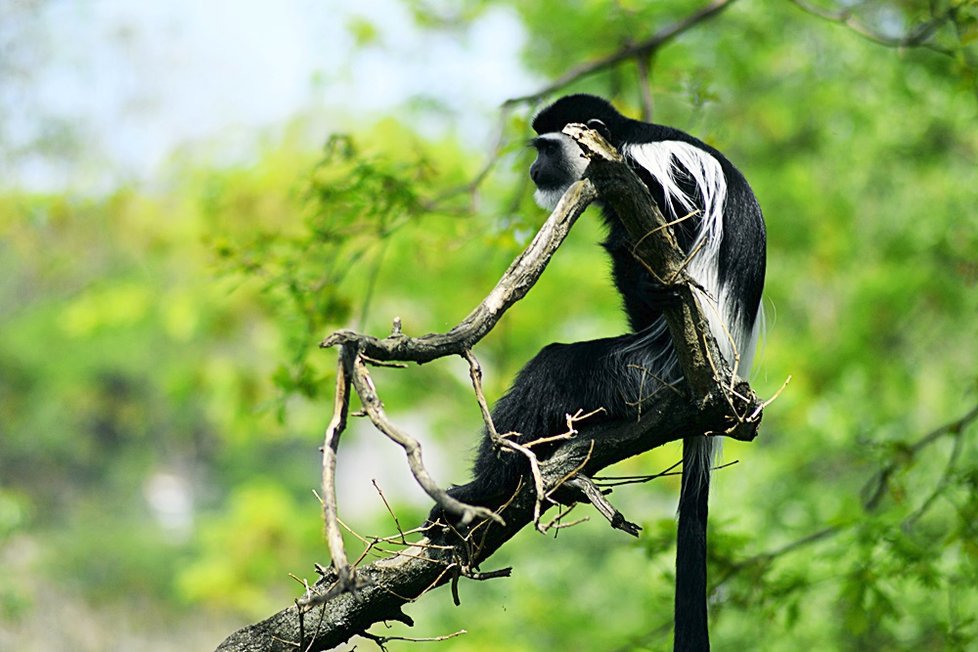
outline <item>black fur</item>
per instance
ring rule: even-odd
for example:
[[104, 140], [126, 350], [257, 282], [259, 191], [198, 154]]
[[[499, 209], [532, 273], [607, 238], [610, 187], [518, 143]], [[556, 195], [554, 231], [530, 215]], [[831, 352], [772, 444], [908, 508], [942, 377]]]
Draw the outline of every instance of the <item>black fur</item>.
[[[631, 243], [623, 224], [606, 204], [602, 211], [609, 232], [603, 244], [612, 259], [613, 275], [633, 332], [619, 337], [547, 346], [521, 370], [509, 391], [494, 407], [492, 415], [498, 433], [518, 432], [517, 441], [526, 442], [565, 431], [567, 413], [605, 409], [593, 419], [606, 420], [636, 418], [644, 404], [654, 400], [663, 383], [681, 380], [677, 364], [664, 364], [675, 357], [672, 341], [660, 317], [665, 294], [631, 253]], [[570, 95], [559, 100], [537, 115], [532, 126], [539, 135], [556, 134], [568, 123], [592, 123], [616, 148], [662, 141], [682, 141], [711, 154], [721, 165], [727, 192], [723, 213], [723, 235], [717, 259], [719, 283], [733, 299], [732, 312], [740, 332], [750, 333], [758, 314], [765, 270], [765, 231], [760, 209], [745, 178], [720, 152], [691, 136], [673, 128], [626, 119], [605, 100], [589, 95]], [[709, 484], [708, 456], [696, 453], [704, 439], [684, 441], [684, 475], [678, 529], [675, 650], [709, 650], [706, 596], [706, 531]], [[484, 437], [474, 464], [474, 480], [449, 492], [464, 502], [496, 507], [511, 495], [521, 476], [529, 472], [524, 456], [499, 451]], [[563, 158], [569, 155], [555, 136], [534, 139], [539, 154], [530, 172], [539, 189], [558, 192], [575, 180], [577, 162]], [[679, 216], [689, 211], [671, 205], [662, 187], [646, 169], [626, 156], [666, 215], [672, 208]], [[698, 215], [672, 227], [682, 248], [689, 253], [703, 222]], [[698, 202], [700, 193], [690, 177], [677, 174], [676, 181], [684, 193]]]
[[[523, 367], [507, 393], [499, 399], [492, 411], [493, 424], [499, 434], [521, 433], [515, 440], [522, 443], [566, 431], [566, 415], [582, 410], [586, 413], [603, 407], [605, 412], [589, 417], [590, 424], [631, 413], [626, 397], [616, 391], [614, 379], [619, 375], [620, 361], [613, 355], [635, 335], [622, 336], [568, 344], [556, 343], [548, 345]], [[448, 493], [465, 502], [496, 507], [511, 496], [521, 476], [530, 470], [524, 455], [497, 450], [489, 438], [483, 437], [474, 464], [473, 479], [470, 483], [450, 489]]]

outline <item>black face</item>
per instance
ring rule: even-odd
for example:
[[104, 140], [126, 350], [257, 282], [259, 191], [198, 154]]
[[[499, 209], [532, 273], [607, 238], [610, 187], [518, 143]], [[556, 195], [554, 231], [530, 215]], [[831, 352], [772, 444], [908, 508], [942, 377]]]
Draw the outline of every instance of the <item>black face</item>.
[[534, 118], [532, 127], [540, 135], [531, 142], [539, 154], [530, 168], [530, 175], [537, 188], [534, 199], [541, 206], [552, 210], [566, 190], [583, 175], [588, 163], [575, 142], [560, 131], [569, 123], [582, 123], [600, 132], [612, 145], [619, 146], [612, 138], [612, 134], [627, 122], [605, 99], [589, 95], [572, 95], [563, 97], [544, 109]]
[[530, 176], [537, 188], [535, 199], [539, 206], [549, 209], [553, 209], [567, 188], [582, 176], [587, 166], [587, 161], [574, 141], [562, 133], [547, 133], [536, 138], [531, 142], [537, 151], [537, 157], [530, 169]]
[[561, 187], [568, 182], [568, 173], [561, 164], [562, 147], [560, 141], [550, 138], [540, 137], [531, 141], [537, 152], [537, 156], [530, 168], [530, 176], [535, 185], [542, 190], [549, 190]]

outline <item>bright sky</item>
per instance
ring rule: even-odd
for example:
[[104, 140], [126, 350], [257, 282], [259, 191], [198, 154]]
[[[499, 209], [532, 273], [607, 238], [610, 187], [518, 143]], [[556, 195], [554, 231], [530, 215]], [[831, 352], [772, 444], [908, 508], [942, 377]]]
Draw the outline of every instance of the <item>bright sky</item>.
[[[41, 0], [39, 11], [30, 10], [31, 0], [0, 0], [14, 3], [0, 10], [0, 45], [14, 42], [21, 69], [15, 83], [0, 93], [0, 119], [7, 119], [6, 142], [0, 138], [3, 183], [45, 188], [106, 186], [121, 179], [147, 179], [177, 146], [203, 140], [217, 156], [239, 158], [252, 151], [264, 128], [280, 124], [302, 111], [313, 111], [340, 130], [420, 94], [435, 97], [466, 117], [461, 126], [485, 140], [499, 102], [534, 88], [533, 80], [519, 67], [518, 54], [524, 35], [516, 17], [499, 11], [487, 14], [461, 36], [420, 35], [397, 0], [371, 0], [355, 3], [315, 0], [233, 0], [138, 2], [130, 0]], [[74, 156], [12, 156], [36, 138], [42, 129], [57, 135], [59, 127], [82, 135]], [[379, 28], [379, 43], [367, 49], [357, 49], [346, 27], [354, 17], [365, 18]], [[8, 74], [0, 61], [0, 75]]]

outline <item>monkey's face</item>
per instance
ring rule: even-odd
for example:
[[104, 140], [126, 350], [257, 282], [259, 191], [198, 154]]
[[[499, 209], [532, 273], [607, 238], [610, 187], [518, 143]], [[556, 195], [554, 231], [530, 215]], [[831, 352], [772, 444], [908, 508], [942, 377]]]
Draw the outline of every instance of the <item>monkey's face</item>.
[[537, 151], [537, 158], [530, 167], [530, 176], [537, 188], [534, 198], [538, 205], [548, 210], [553, 210], [564, 193], [573, 183], [581, 178], [589, 162], [576, 143], [568, 136], [562, 133], [546, 133], [532, 140], [531, 143]]

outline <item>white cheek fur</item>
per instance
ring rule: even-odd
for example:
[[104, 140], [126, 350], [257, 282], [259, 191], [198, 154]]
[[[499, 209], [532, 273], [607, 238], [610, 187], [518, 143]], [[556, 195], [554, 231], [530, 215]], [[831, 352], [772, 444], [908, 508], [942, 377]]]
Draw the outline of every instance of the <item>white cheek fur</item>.
[[553, 211], [569, 185], [559, 189], [545, 190], [537, 189], [534, 194], [534, 199], [537, 205], [544, 209]]

